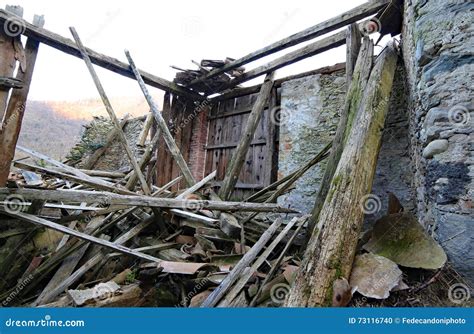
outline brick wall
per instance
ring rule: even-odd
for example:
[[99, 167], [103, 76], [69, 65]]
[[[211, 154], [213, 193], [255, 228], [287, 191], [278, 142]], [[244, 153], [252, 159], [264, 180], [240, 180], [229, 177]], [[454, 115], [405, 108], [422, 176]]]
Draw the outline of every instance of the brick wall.
[[192, 173], [196, 180], [201, 180], [204, 176], [205, 169], [206, 151], [205, 146], [207, 142], [208, 128], [208, 122], [207, 118], [208, 114], [208, 106], [201, 104], [196, 107], [194, 111], [195, 116], [193, 120], [192, 134], [190, 148], [189, 161], [188, 163]]

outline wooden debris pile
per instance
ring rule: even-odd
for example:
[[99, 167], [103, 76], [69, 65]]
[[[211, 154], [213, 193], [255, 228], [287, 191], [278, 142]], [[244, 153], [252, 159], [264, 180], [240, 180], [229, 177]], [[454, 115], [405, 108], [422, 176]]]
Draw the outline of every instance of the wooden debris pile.
[[[31, 158], [14, 162], [19, 171], [9, 179], [9, 187], [0, 189], [2, 224], [1, 239], [17, 242], [1, 260], [3, 276], [1, 300], [10, 300], [5, 305], [64, 306], [197, 306], [208, 296], [209, 300], [204, 305], [241, 306], [272, 302], [270, 291], [275, 284], [289, 284], [290, 274], [298, 263], [298, 259], [291, 256], [303, 240], [300, 233], [306, 218], [295, 218], [285, 225], [282, 220], [252, 219], [242, 236], [230, 236], [223, 231], [219, 218], [222, 210], [241, 219], [247, 216], [242, 212], [288, 212], [292, 211], [271, 203], [231, 202], [208, 200], [210, 189], [206, 184], [215, 177], [215, 172], [188, 188], [177, 193], [168, 189], [181, 180], [181, 176], [161, 188], [153, 187], [151, 196], [143, 195], [139, 188], [127, 189], [127, 175], [123, 173], [76, 169], [35, 151], [18, 147]], [[280, 189], [278, 183], [262, 192]], [[13, 298], [12, 294], [20, 285], [24, 286]], [[15, 266], [11, 268], [5, 265], [14, 262]], [[195, 200], [196, 195], [204, 200]], [[214, 290], [220, 292], [216, 298]]]
[[[174, 69], [178, 71], [174, 80], [175, 83], [185, 86], [190, 85], [195, 80], [200, 78], [204, 75], [209, 73], [215, 69], [219, 69], [236, 60], [228, 57], [224, 60], [214, 60], [204, 59], [199, 63], [195, 61], [191, 61], [199, 68], [197, 70], [189, 69], [185, 69], [175, 66], [170, 66]], [[241, 66], [226, 71], [221, 74], [208, 79], [193, 86], [194, 89], [200, 92], [210, 93], [209, 92], [219, 91], [223, 85], [229, 83], [232, 79], [240, 77], [245, 71], [245, 67]]]

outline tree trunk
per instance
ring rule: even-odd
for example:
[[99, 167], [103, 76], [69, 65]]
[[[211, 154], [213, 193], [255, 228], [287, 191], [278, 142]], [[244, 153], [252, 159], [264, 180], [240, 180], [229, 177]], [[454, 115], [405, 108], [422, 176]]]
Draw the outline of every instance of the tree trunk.
[[304, 259], [286, 303], [287, 306], [327, 306], [331, 304], [333, 282], [340, 277], [348, 278], [350, 273], [364, 214], [361, 208], [361, 200], [370, 193], [381, 141], [381, 137], [387, 111], [397, 59], [397, 53], [394, 45], [390, 44], [378, 58], [372, 71], [357, 115], [353, 123], [358, 125], [352, 128], [343, 152], [318, 220], [325, 222], [321, 232], [313, 234], [305, 254]]

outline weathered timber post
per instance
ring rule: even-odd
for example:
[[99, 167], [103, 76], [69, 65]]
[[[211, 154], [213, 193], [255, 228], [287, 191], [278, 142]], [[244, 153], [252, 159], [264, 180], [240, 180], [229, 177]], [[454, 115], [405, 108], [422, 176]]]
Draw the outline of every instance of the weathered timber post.
[[349, 133], [350, 133], [353, 122], [360, 105], [361, 99], [369, 77], [372, 66], [373, 48], [373, 42], [367, 37], [365, 37], [357, 59], [352, 78], [348, 88], [343, 110], [342, 110], [335, 137], [334, 137], [331, 151], [316, 199], [312, 214], [308, 224], [307, 241], [313, 232], [321, 210], [329, 190], [330, 185], [341, 156]]
[[[22, 31], [22, 26], [20, 22], [21, 21], [12, 20], [4, 22], [6, 23], [0, 26], [0, 77], [5, 80], [12, 79], [16, 65], [17, 59], [17, 53], [15, 49], [20, 49], [21, 42], [20, 38]], [[12, 87], [13, 86], [4, 84], [0, 85], [0, 122], [1, 124], [8, 102], [8, 98], [9, 92]], [[5, 10], [21, 18], [23, 15], [23, 8], [19, 6], [11, 6], [7, 5]]]
[[[11, 163], [14, 157], [16, 146], [20, 132], [30, 86], [32, 79], [35, 64], [39, 46], [39, 42], [31, 38], [28, 38], [25, 49], [20, 51], [24, 53], [24, 65], [19, 67], [16, 79], [20, 80], [23, 85], [21, 89], [14, 89], [8, 102], [4, 117], [4, 121], [0, 130], [0, 146], [2, 149], [0, 152], [0, 186], [5, 186], [8, 178]], [[43, 16], [35, 16], [32, 24], [41, 28], [44, 24], [44, 20]]]
[[361, 205], [364, 196], [370, 193], [381, 141], [382, 132], [388, 107], [397, 60], [397, 53], [394, 44], [391, 44], [379, 55], [371, 74], [357, 115], [353, 122], [356, 126], [352, 127], [348, 140], [331, 183], [330, 189], [319, 216], [319, 220], [325, 223], [320, 233], [313, 233], [309, 243], [301, 266], [286, 302], [286, 306], [327, 306], [331, 303], [333, 282], [340, 277], [348, 278], [351, 270], [356, 247], [364, 215]]

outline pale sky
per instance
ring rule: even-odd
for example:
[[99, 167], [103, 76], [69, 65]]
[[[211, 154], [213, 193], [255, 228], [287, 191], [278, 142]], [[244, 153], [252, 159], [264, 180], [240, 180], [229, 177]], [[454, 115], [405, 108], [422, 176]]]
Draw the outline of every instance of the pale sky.
[[[24, 18], [31, 22], [34, 14], [43, 14], [45, 18], [45, 28], [70, 39], [69, 27], [74, 26], [86, 46], [105, 54], [125, 61], [124, 49], [129, 49], [139, 68], [172, 81], [176, 72], [169, 65], [185, 68], [196, 69], [190, 60], [238, 58], [278, 40], [344, 12], [366, 1], [363, 0], [332, 0], [328, 1], [290, 0], [259, 1], [255, 0], [225, 1], [200, 0], [148, 1], [137, 0], [131, 1], [117, 0], [113, 1], [85, 0], [68, 1], [46, 0], [1, 0], [0, 5], [3, 9], [6, 4], [20, 5], [25, 9]], [[45, 45], [41, 45], [34, 73], [29, 99], [40, 100], [72, 100], [99, 97], [83, 61]], [[340, 47], [277, 71], [277, 78], [345, 61], [345, 47]], [[135, 81], [96, 67], [103, 84], [109, 96], [141, 96], [140, 89]], [[245, 66], [249, 69], [271, 60], [275, 55]], [[250, 84], [261, 82], [263, 78], [256, 78]], [[293, 49], [287, 49], [275, 56], [279, 56]]]

